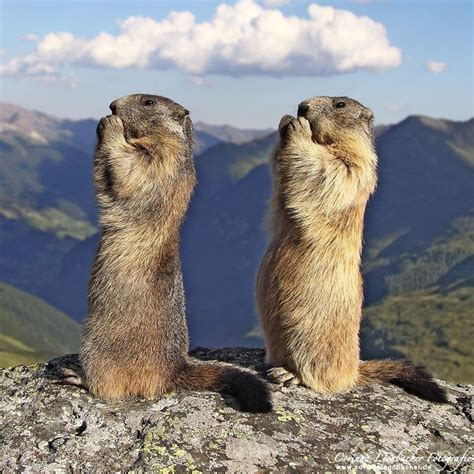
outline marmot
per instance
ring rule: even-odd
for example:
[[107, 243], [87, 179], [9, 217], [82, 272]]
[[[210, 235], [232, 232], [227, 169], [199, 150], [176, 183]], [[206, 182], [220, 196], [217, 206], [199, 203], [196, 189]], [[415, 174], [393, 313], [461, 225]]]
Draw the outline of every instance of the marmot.
[[446, 402], [446, 394], [424, 369], [402, 360], [360, 361], [359, 336], [363, 297], [360, 267], [364, 212], [369, 196], [375, 191], [377, 158], [374, 147], [373, 116], [371, 111], [355, 100], [345, 97], [314, 97], [299, 104], [298, 117], [284, 116], [279, 125], [280, 140], [273, 157], [274, 186], [270, 215], [271, 241], [257, 274], [256, 297], [266, 341], [267, 361], [273, 367], [268, 374], [276, 383], [301, 384], [323, 393], [346, 391], [352, 387], [382, 381], [400, 386], [408, 392], [429, 400]]
[[193, 362], [188, 356], [188, 333], [185, 318], [185, 304], [179, 251], [180, 229], [196, 182], [193, 158], [194, 131], [188, 110], [166, 97], [142, 94], [135, 94], [115, 100], [110, 106], [113, 114], [100, 119], [97, 131], [98, 139], [94, 164], [94, 175], [101, 227], [101, 236], [89, 283], [89, 310], [84, 329], [80, 354], [82, 373], [67, 370], [63, 372], [63, 383], [82, 385], [95, 395], [108, 401], [132, 397], [154, 398], [171, 391], [186, 389], [215, 391], [228, 394], [236, 398], [242, 410], [252, 412], [267, 412], [271, 410], [270, 393], [267, 385], [253, 373], [230, 366]]

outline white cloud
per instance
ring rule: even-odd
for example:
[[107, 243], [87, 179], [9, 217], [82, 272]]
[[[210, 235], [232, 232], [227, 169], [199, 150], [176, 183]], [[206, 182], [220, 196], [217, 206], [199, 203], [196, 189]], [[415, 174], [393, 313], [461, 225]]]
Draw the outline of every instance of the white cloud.
[[309, 5], [307, 17], [285, 16], [280, 10], [264, 8], [253, 0], [239, 0], [235, 5], [220, 4], [209, 22], [197, 22], [191, 11], [172, 12], [165, 18], [158, 21], [150, 17], [134, 16], [117, 22], [118, 34], [101, 33], [90, 39], [77, 37], [67, 32], [51, 32], [37, 40], [34, 50], [0, 66], [0, 73], [6, 75], [59, 75], [62, 66], [88, 66], [112, 68], [144, 68], [157, 69], [176, 68], [191, 76], [201, 77], [207, 74], [215, 74], [239, 76], [250, 74], [281, 76], [302, 76], [339, 74], [360, 70], [380, 71], [398, 66], [401, 62], [401, 51], [389, 43], [384, 25], [364, 16], [358, 16], [349, 11], [316, 4]]
[[39, 40], [39, 36], [37, 34], [33, 33], [22, 35], [21, 38], [23, 41], [32, 42], [36, 42]]
[[212, 82], [201, 76], [188, 76], [187, 78], [188, 82], [196, 86], [201, 87], [210, 87], [212, 86]]
[[272, 8], [278, 8], [290, 2], [290, 0], [263, 0], [263, 4], [267, 7]]
[[392, 113], [400, 113], [407, 109], [407, 104], [405, 103], [393, 103], [385, 106], [385, 110]]
[[426, 69], [433, 74], [437, 75], [441, 73], [447, 68], [447, 64], [443, 62], [435, 61], [430, 61], [425, 64]]

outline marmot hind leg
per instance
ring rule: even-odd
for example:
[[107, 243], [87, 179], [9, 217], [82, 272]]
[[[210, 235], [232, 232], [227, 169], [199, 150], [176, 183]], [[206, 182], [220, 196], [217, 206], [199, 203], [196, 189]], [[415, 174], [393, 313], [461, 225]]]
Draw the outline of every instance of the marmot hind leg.
[[273, 367], [267, 371], [267, 376], [270, 380], [273, 383], [287, 386], [294, 385], [302, 385], [301, 381], [296, 374], [289, 371], [283, 367]]

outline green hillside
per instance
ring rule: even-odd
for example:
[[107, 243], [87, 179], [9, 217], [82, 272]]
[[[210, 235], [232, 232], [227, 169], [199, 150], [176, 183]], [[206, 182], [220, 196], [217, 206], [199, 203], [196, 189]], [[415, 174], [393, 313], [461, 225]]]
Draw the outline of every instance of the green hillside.
[[[369, 243], [366, 250], [363, 269], [371, 285], [372, 292], [376, 288], [381, 293], [392, 295], [419, 290], [434, 285], [454, 268], [470, 257], [474, 256], [474, 216], [472, 210], [465, 215], [455, 218], [445, 230], [429, 240], [421, 240], [415, 249], [408, 251], [385, 253], [379, 248], [388, 248], [396, 240], [397, 236], [393, 238], [387, 237], [378, 242]], [[374, 297], [370, 303], [380, 298]]]
[[[472, 328], [474, 292], [474, 120], [458, 122], [413, 116], [400, 123], [379, 131], [377, 142], [379, 161], [379, 186], [367, 209], [363, 266], [366, 308], [362, 331], [363, 353], [364, 358], [407, 357], [427, 367], [440, 377], [456, 382], [474, 382], [472, 339], [474, 334]], [[262, 336], [260, 329], [256, 326], [247, 333], [249, 343]]]
[[95, 137], [95, 121], [90, 120], [72, 121], [62, 121], [37, 112], [26, 110], [11, 104], [1, 104], [0, 111], [0, 272], [2, 280], [31, 293], [40, 293], [39, 287], [59, 272], [63, 256], [77, 243], [96, 232], [95, 221], [95, 210], [91, 177], [91, 160]]
[[[363, 264], [366, 316], [362, 332], [365, 356], [382, 357], [403, 354], [428, 367], [437, 375], [456, 381], [474, 381], [474, 375], [469, 368], [471, 334], [469, 330], [474, 291], [474, 119], [459, 122], [412, 115], [396, 125], [377, 128], [377, 150], [379, 158], [379, 185], [366, 211]], [[94, 230], [94, 208], [91, 181], [91, 158], [95, 137], [95, 121], [63, 121], [10, 105], [0, 110], [0, 269], [3, 281], [34, 294], [79, 321], [86, 313], [88, 276], [97, 244], [97, 236], [88, 237]], [[278, 134], [197, 125], [198, 154], [196, 161], [198, 182], [182, 233], [182, 260], [191, 346], [263, 345], [256, 323], [254, 299], [254, 276], [267, 242], [263, 223], [271, 190], [270, 170], [267, 164]], [[36, 301], [32, 308], [10, 313], [38, 318], [38, 328], [22, 334], [15, 333], [23, 325], [13, 324], [2, 331], [1, 347], [4, 352], [32, 360], [44, 351], [59, 350], [55, 343], [34, 345], [30, 334], [41, 334], [40, 325], [46, 334], [55, 335], [40, 314], [61, 314], [52, 308], [38, 313]], [[0, 300], [0, 308], [9, 307]]]
[[0, 367], [24, 363], [32, 363], [46, 360], [52, 357], [78, 350], [80, 334], [80, 326], [63, 313], [38, 298], [4, 283], [0, 283]]
[[[92, 159], [96, 137], [96, 120], [63, 120], [36, 111], [28, 110], [13, 104], [1, 103], [0, 112], [0, 272], [2, 280], [44, 298], [44, 286], [60, 272], [63, 258], [76, 245], [96, 233], [96, 212], [92, 182]], [[241, 130], [230, 127], [217, 127], [200, 123], [196, 127], [196, 154], [206, 150], [225, 140], [241, 143], [266, 135], [268, 131], [254, 130]], [[218, 174], [217, 179], [221, 179], [225, 173]]]
[[0, 184], [2, 191], [0, 195], [0, 215], [7, 219], [25, 221], [31, 228], [39, 230], [60, 238], [68, 236], [77, 239], [84, 239], [96, 231], [93, 219], [93, 207], [90, 197], [92, 190], [90, 182], [91, 168], [89, 155], [71, 142], [62, 140], [40, 142], [19, 131], [11, 130], [0, 135]]
[[469, 383], [474, 383], [474, 367], [472, 363], [474, 356], [474, 326], [472, 322], [472, 313], [474, 306], [474, 287], [454, 284], [451, 288], [443, 289], [437, 287], [388, 297], [382, 303], [373, 305], [366, 309], [361, 333], [363, 353], [366, 358], [373, 358], [402, 355], [430, 369], [435, 376], [449, 381]]
[[207, 150], [197, 158], [196, 165], [199, 173], [200, 183], [203, 179], [206, 184], [220, 186], [226, 186], [231, 183], [235, 183], [242, 179], [257, 166], [268, 162], [272, 149], [276, 142], [276, 133], [270, 132], [269, 134], [261, 138], [239, 145], [232, 143], [220, 143]]

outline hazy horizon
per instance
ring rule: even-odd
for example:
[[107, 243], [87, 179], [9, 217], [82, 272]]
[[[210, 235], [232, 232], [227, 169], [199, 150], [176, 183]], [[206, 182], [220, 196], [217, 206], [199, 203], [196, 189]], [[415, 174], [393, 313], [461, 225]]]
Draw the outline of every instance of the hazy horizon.
[[[443, 120], [462, 123], [474, 119], [474, 114], [464, 119], [457, 120], [439, 116], [439, 117], [415, 112], [415, 113], [404, 116], [395, 122], [387, 123], [381, 123], [377, 121], [377, 117], [375, 117], [375, 127], [380, 126], [382, 127], [395, 125], [411, 117], [425, 117], [436, 120]], [[90, 116], [75, 118], [64, 117], [41, 110], [29, 108], [12, 102], [2, 101], [0, 104], [6, 104], [18, 107], [34, 113], [41, 113], [53, 118], [61, 120], [70, 120], [74, 121], [87, 120], [92, 120], [96, 121], [100, 120], [101, 116], [94, 117]], [[277, 123], [272, 127], [241, 127], [224, 122], [220, 123], [213, 123], [201, 120], [195, 120], [193, 117], [194, 125], [198, 126], [201, 124], [205, 126], [220, 127], [231, 127], [242, 130], [247, 129], [252, 130], [259, 130], [272, 132], [276, 132], [278, 123]], [[110, 113], [107, 106], [102, 116], [104, 116]], [[294, 111], [289, 113], [296, 114], [296, 106]]]

